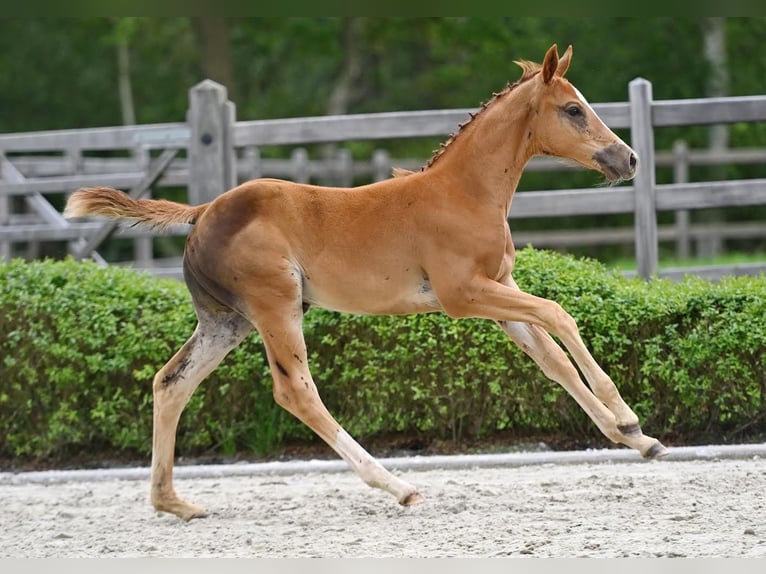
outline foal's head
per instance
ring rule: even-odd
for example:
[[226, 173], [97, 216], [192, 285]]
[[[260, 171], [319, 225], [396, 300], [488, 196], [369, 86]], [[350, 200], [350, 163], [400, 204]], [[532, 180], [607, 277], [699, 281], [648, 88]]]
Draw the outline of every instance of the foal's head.
[[555, 44], [546, 53], [542, 67], [526, 62], [519, 62], [532, 83], [534, 92], [532, 105], [536, 107], [536, 113], [532, 120], [531, 133], [534, 140], [534, 151], [538, 154], [558, 156], [571, 159], [586, 167], [602, 172], [610, 182], [631, 179], [635, 174], [638, 158], [634, 151], [612, 132], [596, 114], [581, 93], [564, 77], [571, 61], [572, 47], [568, 47], [560, 59]]

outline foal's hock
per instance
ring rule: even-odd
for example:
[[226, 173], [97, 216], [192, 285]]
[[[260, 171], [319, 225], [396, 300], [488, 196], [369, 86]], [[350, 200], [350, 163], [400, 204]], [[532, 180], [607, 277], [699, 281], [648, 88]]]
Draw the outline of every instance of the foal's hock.
[[[311, 305], [349, 313], [405, 314], [441, 311], [454, 318], [477, 317], [493, 320], [555, 381], [564, 387], [610, 440], [633, 448], [649, 459], [667, 453], [659, 441], [643, 434], [637, 417], [584, 345], [574, 320], [557, 303], [522, 292], [512, 278], [515, 254], [507, 219], [515, 190], [528, 159], [539, 154], [568, 158], [615, 181], [634, 177], [637, 155], [599, 119], [580, 92], [564, 78], [572, 56], [571, 45], [560, 58], [555, 44], [546, 52], [542, 66], [521, 60], [522, 76], [483, 104], [418, 172], [397, 172], [395, 178], [355, 188], [328, 188], [274, 179], [256, 179], [239, 185], [206, 204], [193, 206], [158, 200], [134, 200], [122, 192], [106, 187], [80, 189], [70, 197], [65, 214], [70, 217], [96, 215], [131, 220], [151, 226], [194, 223], [184, 253], [184, 275], [199, 320], [195, 332], [153, 379], [154, 415], [151, 498], [154, 507], [187, 520], [204, 515], [203, 508], [179, 498], [173, 486], [174, 444], [179, 417], [194, 389], [255, 328], [263, 340], [271, 369], [274, 399], [324, 439], [368, 485], [388, 491], [404, 506], [423, 501], [416, 488], [387, 471], [347, 433], [324, 407], [311, 375], [302, 329], [303, 314]], [[551, 333], [563, 343], [589, 384], [589, 388]]]

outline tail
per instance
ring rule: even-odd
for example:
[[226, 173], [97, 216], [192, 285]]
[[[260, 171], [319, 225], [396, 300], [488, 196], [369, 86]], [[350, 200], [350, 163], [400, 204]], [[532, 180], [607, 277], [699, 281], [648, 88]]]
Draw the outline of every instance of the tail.
[[94, 187], [90, 188], [81, 188], [71, 195], [66, 205], [63, 215], [67, 218], [81, 217], [91, 215], [132, 220], [139, 224], [162, 230], [176, 224], [194, 224], [201, 215], [207, 208], [209, 204], [194, 206], [164, 200], [142, 199], [137, 200], [122, 192], [108, 187]]

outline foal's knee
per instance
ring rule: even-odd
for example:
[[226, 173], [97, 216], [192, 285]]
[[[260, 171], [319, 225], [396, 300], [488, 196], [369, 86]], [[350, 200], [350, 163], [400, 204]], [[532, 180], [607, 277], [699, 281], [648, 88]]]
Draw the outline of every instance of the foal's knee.
[[559, 335], [559, 334], [577, 332], [578, 328], [576, 320], [559, 304], [550, 300], [547, 320], [549, 324], [547, 330], [552, 333]]

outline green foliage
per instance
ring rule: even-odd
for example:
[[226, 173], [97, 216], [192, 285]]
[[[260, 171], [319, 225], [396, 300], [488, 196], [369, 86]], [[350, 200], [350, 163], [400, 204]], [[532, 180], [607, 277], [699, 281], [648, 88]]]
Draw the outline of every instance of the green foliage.
[[[348, 113], [475, 107], [520, 75], [514, 59], [539, 60], [554, 41], [561, 51], [571, 42], [576, 52], [568, 76], [592, 102], [619, 102], [628, 100], [628, 83], [639, 76], [652, 81], [654, 100], [705, 97], [709, 92], [710, 68], [704, 53], [705, 16], [673, 17], [226, 17], [225, 51], [201, 39], [191, 17], [3, 18], [0, 28], [0, 133], [119, 125], [121, 121], [116, 44], [123, 40], [129, 48], [131, 89], [138, 123], [182, 122], [187, 114], [189, 89], [204, 78], [201, 62], [209, 51], [217, 58], [229, 53], [234, 78], [228, 87], [239, 121], [324, 115], [339, 91], [348, 94], [343, 103]], [[766, 31], [766, 17], [729, 18], [725, 20], [727, 62], [730, 96], [762, 94], [766, 59], [757, 57]], [[392, 140], [343, 142], [355, 158], [368, 160], [374, 148], [385, 148], [393, 158], [411, 158], [424, 163], [445, 138], [429, 137]], [[525, 172], [519, 190], [560, 189], [599, 185], [604, 179], [593, 170]], [[629, 226], [633, 220], [624, 213], [593, 218], [580, 216], [516, 220], [516, 230]], [[693, 150], [708, 147], [709, 127], [703, 125], [656, 128], [654, 136], [657, 150], [670, 150], [675, 140], [684, 138]], [[691, 166], [690, 181], [766, 177], [766, 165]], [[729, 125], [731, 147], [764, 147], [766, 140], [766, 122], [743, 122]], [[570, 252], [606, 260], [633, 255], [628, 244], [570, 247]], [[764, 220], [766, 207], [750, 206], [716, 212], [728, 222]], [[766, 243], [760, 238], [728, 238], [724, 248], [743, 252], [766, 251]], [[119, 260], [131, 245], [127, 239], [110, 239], [105, 246], [109, 261]], [[182, 245], [168, 238], [155, 243], [159, 257], [179, 255]], [[264, 158], [288, 158], [292, 146], [264, 146], [259, 150]], [[343, 78], [344, 64], [352, 54], [357, 65], [352, 78]], [[657, 169], [658, 184], [673, 180], [672, 168]], [[319, 144], [307, 147], [313, 160], [322, 156], [328, 147]], [[705, 222], [705, 210], [693, 210], [692, 223]], [[351, 41], [346, 33], [353, 18], [357, 32]], [[673, 212], [660, 213], [660, 223], [670, 223]], [[112, 150], [89, 150], [86, 155], [112, 154]], [[49, 243], [44, 254], [58, 257], [63, 249], [53, 252]], [[163, 188], [164, 199], [174, 199], [175, 192]], [[674, 248], [667, 242], [661, 243], [661, 254]], [[629, 129], [617, 133], [630, 142]]]
[[678, 283], [667, 280], [654, 280], [648, 284], [639, 279], [628, 280], [593, 261], [559, 257], [526, 249], [524, 261], [516, 273], [518, 283], [526, 290], [559, 301], [577, 320], [585, 342], [596, 359], [615, 381], [624, 397], [642, 419], [644, 426], [655, 434], [723, 438], [743, 431], [762, 432], [766, 426], [766, 374], [763, 369], [766, 358], [766, 277], [730, 277], [715, 285], [690, 275]]
[[151, 435], [151, 377], [183, 340], [178, 333], [193, 327], [193, 313], [183, 286], [173, 281], [159, 281], [119, 268], [102, 269], [92, 264], [83, 264], [72, 261], [26, 263], [16, 260], [0, 267], [0, 357], [0, 411], [4, 426], [2, 451], [20, 455], [45, 455], [64, 452], [69, 448], [119, 448], [145, 450]]
[[[520, 74], [512, 60], [523, 58], [539, 61], [554, 41], [561, 50], [573, 43], [576, 57], [569, 75], [592, 102], [625, 101], [628, 81], [640, 76], [653, 82], [655, 99], [705, 97], [709, 73], [703, 52], [703, 17], [585, 17], [573, 18], [509, 17], [435, 17], [425, 18], [373, 17], [364, 20], [353, 48], [363, 68], [354, 81], [349, 113], [476, 106]], [[188, 17], [50, 18], [4, 18], [0, 23], [0, 108], [14, 111], [0, 115], [0, 132], [117, 125], [121, 122], [117, 86], [115, 42], [118, 38], [130, 44], [132, 84], [139, 123], [184, 121], [188, 89], [201, 79], [199, 60], [204, 49]], [[233, 17], [226, 20], [236, 85], [231, 87], [241, 120], [322, 115], [339, 74], [344, 54], [344, 26], [348, 18], [326, 17]], [[732, 95], [762, 94], [763, 58], [754, 58], [766, 29], [766, 17], [726, 18], [727, 50]], [[657, 133], [658, 148], [668, 149], [678, 134]]]
[[[0, 436], [0, 456], [58, 457], [80, 451], [149, 454], [152, 417], [151, 378], [192, 333], [196, 320], [184, 285], [115, 267], [101, 268], [91, 263], [15, 260], [0, 267], [0, 417], [5, 431]], [[593, 261], [528, 249], [520, 250], [515, 277], [523, 290], [558, 301], [577, 321], [586, 344], [640, 417], [647, 432], [657, 436], [701, 440], [754, 436], [766, 431], [764, 391], [766, 387], [766, 278], [729, 278], [715, 285], [692, 277], [681, 282], [629, 280]], [[305, 333], [315, 380], [329, 409], [350, 432], [361, 439], [392, 433], [418, 433], [426, 439], [485, 438], [502, 431], [522, 437], [543, 433], [607, 443], [572, 398], [550, 380], [489, 320], [452, 320], [441, 314], [399, 317], [351, 316], [313, 309], [305, 317]], [[196, 392], [181, 418], [177, 448], [186, 455], [205, 453], [271, 452], [287, 441], [313, 439], [313, 433], [273, 402], [270, 376], [261, 342], [255, 334], [234, 350]]]

